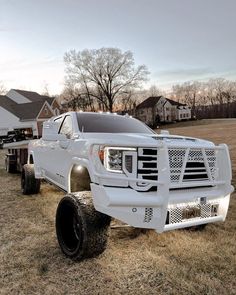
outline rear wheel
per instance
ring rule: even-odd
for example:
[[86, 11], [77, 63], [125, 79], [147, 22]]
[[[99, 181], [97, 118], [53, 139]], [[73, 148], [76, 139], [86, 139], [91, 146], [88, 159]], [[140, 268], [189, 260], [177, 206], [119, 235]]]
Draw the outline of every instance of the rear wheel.
[[66, 195], [59, 203], [56, 214], [56, 230], [58, 242], [63, 253], [68, 257], [75, 260], [81, 260], [85, 258], [95, 257], [102, 253], [106, 248], [108, 235], [108, 231], [111, 219], [110, 217], [95, 210], [92, 200], [91, 192], [80, 192], [78, 193]]
[[34, 169], [34, 165], [32, 164], [25, 164], [22, 169], [21, 178], [21, 185], [22, 193], [26, 195], [31, 194], [36, 194], [39, 192], [40, 188], [40, 179], [36, 179], [35, 176]]
[[17, 172], [17, 165], [16, 156], [12, 154], [8, 154], [7, 156], [6, 154], [5, 163], [5, 168], [8, 173], [13, 173]]

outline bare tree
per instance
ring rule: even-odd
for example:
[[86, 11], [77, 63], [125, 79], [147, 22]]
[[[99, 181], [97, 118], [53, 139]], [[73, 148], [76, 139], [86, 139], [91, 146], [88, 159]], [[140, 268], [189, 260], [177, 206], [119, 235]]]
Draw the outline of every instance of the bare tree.
[[192, 111], [192, 115], [195, 116], [195, 110], [198, 100], [198, 98], [201, 93], [201, 83], [197, 81], [191, 81], [187, 82], [182, 83], [184, 84], [178, 85], [180, 84], [172, 86], [172, 90], [176, 97], [179, 102], [185, 103], [191, 107]]
[[148, 96], [154, 97], [164, 95], [163, 91], [159, 89], [156, 85], [151, 85], [149, 89], [147, 91]]
[[192, 107], [192, 111], [193, 115], [197, 115], [198, 118], [216, 118], [233, 117], [235, 116], [236, 96], [236, 81], [233, 81], [222, 78], [215, 78], [209, 80], [205, 82], [186, 82], [182, 84], [174, 85], [172, 89], [172, 97], [181, 102], [186, 103]]
[[97, 50], [85, 50], [77, 52], [74, 50], [67, 52], [64, 57], [66, 66], [67, 80], [71, 81], [76, 85], [82, 85], [85, 91], [83, 94], [87, 95], [88, 99], [95, 98], [106, 110], [113, 111], [114, 104], [118, 98], [141, 86], [142, 82], [146, 81], [148, 73], [147, 69], [145, 65], [135, 66], [133, 55], [131, 51], [123, 52], [117, 48], [102, 48]]
[[68, 80], [60, 96], [60, 100], [63, 101], [64, 106], [66, 104], [68, 108], [69, 110], [69, 108], [75, 111], [75, 110], [79, 109], [86, 110], [94, 111], [94, 105], [92, 104], [90, 98], [89, 100], [86, 94], [85, 95], [86, 90], [84, 88], [80, 87], [81, 88], [76, 87], [73, 83], [69, 83]]
[[49, 84], [45, 81], [43, 81], [43, 85], [42, 83], [43, 89], [41, 94], [46, 96], [50, 96], [49, 91]]
[[130, 91], [128, 92], [122, 96], [121, 101], [121, 107], [118, 108], [124, 112], [127, 112], [131, 114], [131, 113], [133, 114], [136, 108], [137, 101], [135, 96], [137, 95], [134, 92]]

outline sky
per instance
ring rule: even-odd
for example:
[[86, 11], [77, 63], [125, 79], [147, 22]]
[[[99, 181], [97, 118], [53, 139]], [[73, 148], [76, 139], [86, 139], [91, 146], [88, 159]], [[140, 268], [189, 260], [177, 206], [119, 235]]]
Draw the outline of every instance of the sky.
[[145, 64], [150, 72], [150, 80], [145, 87], [155, 84], [159, 88], [166, 90], [170, 89], [171, 85], [192, 80], [205, 80], [210, 78], [221, 77], [229, 79], [236, 79], [236, 0], [82, 0], [0, 0], [0, 80], [7, 89], [13, 88], [44, 92], [46, 85], [50, 94], [58, 94], [62, 90], [65, 77], [63, 57], [65, 52], [74, 49], [79, 50], [106, 47], [118, 47], [124, 51], [129, 50], [133, 52], [136, 65]]

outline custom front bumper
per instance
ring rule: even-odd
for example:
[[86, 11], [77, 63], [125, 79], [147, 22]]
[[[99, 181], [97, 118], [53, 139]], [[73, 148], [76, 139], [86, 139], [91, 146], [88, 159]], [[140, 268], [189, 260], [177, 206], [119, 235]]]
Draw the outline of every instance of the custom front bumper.
[[[95, 208], [99, 211], [118, 219], [134, 227], [154, 229], [159, 232], [180, 228], [193, 226], [218, 221], [224, 221], [228, 210], [230, 195], [233, 191], [231, 184], [232, 177], [230, 159], [228, 149], [226, 145], [207, 147], [196, 146], [190, 147], [171, 146], [163, 143], [158, 149], [156, 160], [158, 164], [158, 180], [140, 178], [135, 175], [114, 175], [114, 173], [106, 174], [93, 171], [96, 179], [91, 185], [92, 192]], [[192, 168], [194, 172], [189, 173], [191, 170], [191, 163], [198, 163], [203, 162], [206, 176], [207, 174], [207, 179], [199, 179], [195, 176], [200, 174], [197, 169], [201, 170], [204, 168]], [[156, 190], [140, 191], [138, 185], [141, 181], [142, 186], [146, 183], [148, 187], [156, 187]], [[181, 168], [175, 166], [181, 162]]]
[[174, 229], [193, 226], [213, 222], [225, 220], [227, 213], [229, 204], [230, 194], [233, 190], [232, 185], [228, 191], [218, 190], [213, 188], [178, 191], [170, 191], [168, 195], [158, 196], [157, 192], [138, 192], [130, 188], [122, 188], [106, 187], [95, 184], [91, 184], [92, 194], [93, 195], [95, 208], [99, 211], [118, 219], [134, 227], [155, 229], [157, 232], [161, 232]]

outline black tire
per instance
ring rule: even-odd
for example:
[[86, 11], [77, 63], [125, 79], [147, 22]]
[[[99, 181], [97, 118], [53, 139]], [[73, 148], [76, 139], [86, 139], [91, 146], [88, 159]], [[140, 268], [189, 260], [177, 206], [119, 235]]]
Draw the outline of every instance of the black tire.
[[97, 256], [104, 252], [106, 248], [108, 236], [108, 231], [111, 220], [111, 217], [97, 211], [95, 209], [93, 205], [91, 192], [81, 192], [73, 194], [69, 194], [62, 198], [57, 208], [56, 217], [56, 230], [58, 242], [63, 253], [70, 258], [78, 261], [83, 259]]
[[21, 176], [21, 185], [22, 193], [26, 195], [32, 194], [36, 194], [39, 192], [40, 188], [40, 179], [36, 179], [35, 176], [34, 169], [34, 165], [32, 164], [25, 164], [22, 169]]
[[16, 156], [11, 154], [7, 155], [6, 154], [5, 163], [5, 168], [8, 174], [9, 173], [16, 173], [17, 171], [17, 165]]

